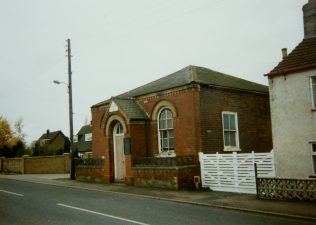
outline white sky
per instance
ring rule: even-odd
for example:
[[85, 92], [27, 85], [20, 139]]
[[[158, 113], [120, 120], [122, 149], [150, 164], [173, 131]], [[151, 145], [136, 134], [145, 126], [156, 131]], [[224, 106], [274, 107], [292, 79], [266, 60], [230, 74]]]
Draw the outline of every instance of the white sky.
[[68, 98], [66, 86], [53, 84], [53, 80], [67, 81], [66, 39], [71, 38], [72, 55], [74, 116], [74, 133], [77, 133], [81, 126], [91, 119], [90, 107], [94, 104], [179, 70], [189, 65], [201, 66], [263, 84], [267, 84], [267, 79], [263, 75], [271, 70], [281, 59], [281, 48], [287, 47], [289, 52], [303, 39], [303, 22], [302, 7], [308, 0], [149, 0], [49, 0], [0, 0], [0, 115], [5, 117], [12, 123], [19, 118], [23, 119], [27, 142], [35, 140], [48, 129], [52, 131], [61, 130], [69, 136], [68, 113]]

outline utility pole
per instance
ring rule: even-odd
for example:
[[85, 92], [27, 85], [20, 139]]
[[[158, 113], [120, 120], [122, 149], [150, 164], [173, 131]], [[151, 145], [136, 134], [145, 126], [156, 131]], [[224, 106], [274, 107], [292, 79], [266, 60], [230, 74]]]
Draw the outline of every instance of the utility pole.
[[72, 93], [72, 79], [71, 60], [71, 50], [70, 39], [67, 39], [67, 44], [68, 50], [67, 48], [68, 56], [68, 85], [69, 103], [69, 126], [70, 132], [69, 130], [70, 136], [70, 155], [71, 159], [70, 178], [71, 180], [75, 180], [75, 172], [74, 157], [74, 153], [73, 134], [73, 112]]

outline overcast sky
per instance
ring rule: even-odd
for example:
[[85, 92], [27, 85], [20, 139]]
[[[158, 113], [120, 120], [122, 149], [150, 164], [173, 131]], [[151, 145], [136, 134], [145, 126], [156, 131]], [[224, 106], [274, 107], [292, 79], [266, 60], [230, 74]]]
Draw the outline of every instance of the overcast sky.
[[74, 116], [74, 133], [77, 133], [81, 126], [91, 119], [90, 107], [94, 104], [179, 70], [189, 65], [201, 66], [262, 84], [267, 84], [267, 78], [262, 75], [273, 69], [281, 59], [281, 48], [287, 47], [290, 52], [303, 38], [303, 22], [302, 7], [308, 0], [149, 0], [27, 0], [0, 0], [0, 85], [0, 114], [8, 119], [11, 123], [22, 117], [27, 143], [37, 139], [48, 129], [52, 131], [61, 130], [68, 136], [69, 132], [67, 86], [54, 84], [53, 80], [67, 81], [66, 39], [71, 38], [72, 56]]

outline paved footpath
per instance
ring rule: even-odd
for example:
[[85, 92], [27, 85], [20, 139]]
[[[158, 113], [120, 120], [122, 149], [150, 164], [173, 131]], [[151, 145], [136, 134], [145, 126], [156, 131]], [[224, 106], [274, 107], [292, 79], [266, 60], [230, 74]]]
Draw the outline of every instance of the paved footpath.
[[223, 192], [203, 191], [175, 191], [151, 188], [143, 188], [131, 186], [127, 186], [123, 184], [98, 184], [69, 180], [69, 174], [52, 174], [48, 175], [44, 174], [24, 174], [22, 175], [0, 175], [0, 179], [10, 179], [54, 185], [79, 188], [99, 191], [120, 193], [128, 195], [136, 195], [151, 198], [199, 205], [204, 206], [224, 208], [236, 210], [274, 215], [295, 218], [311, 220], [316, 220], [316, 202], [283, 201], [265, 200], [258, 200], [255, 195], [241, 194]]

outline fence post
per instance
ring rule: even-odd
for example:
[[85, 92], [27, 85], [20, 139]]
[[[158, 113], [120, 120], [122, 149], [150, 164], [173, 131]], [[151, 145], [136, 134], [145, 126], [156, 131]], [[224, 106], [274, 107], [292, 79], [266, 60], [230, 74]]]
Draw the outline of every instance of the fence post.
[[204, 178], [204, 156], [203, 152], [200, 152], [198, 153], [199, 155], [200, 168], [201, 174], [201, 182], [203, 188], [204, 186], [204, 182], [203, 184]]
[[217, 186], [220, 186], [221, 185], [220, 174], [219, 159], [219, 154], [220, 153], [216, 152], [216, 162], [217, 176]]
[[258, 187], [258, 183], [257, 176], [258, 176], [257, 169], [257, 163], [254, 163], [255, 177], [256, 192], [257, 198], [259, 197]]
[[239, 187], [238, 172], [239, 174], [238, 167], [238, 154], [235, 152], [234, 151], [232, 155], [233, 157], [233, 162], [234, 178], [234, 187], [236, 191], [239, 191]]

